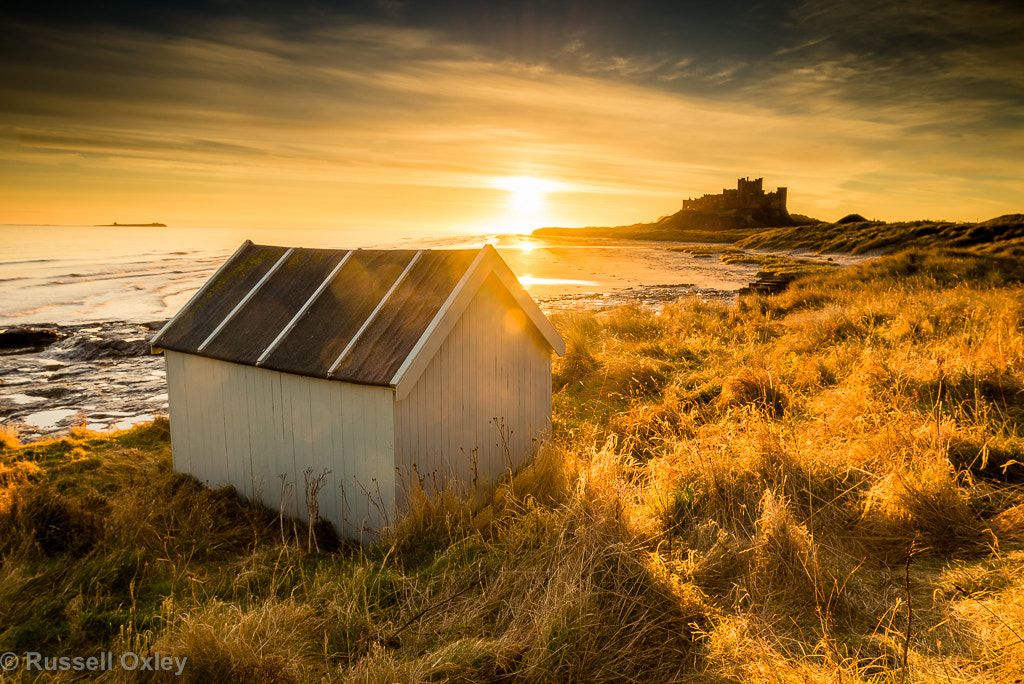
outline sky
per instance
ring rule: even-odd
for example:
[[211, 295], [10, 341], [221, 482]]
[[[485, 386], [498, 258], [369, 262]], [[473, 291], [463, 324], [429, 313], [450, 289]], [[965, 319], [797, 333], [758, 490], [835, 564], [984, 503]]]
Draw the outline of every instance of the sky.
[[0, 13], [0, 224], [88, 224], [160, 221], [173, 226], [358, 229], [428, 234], [523, 231], [543, 226], [617, 225], [651, 221], [680, 210], [682, 199], [735, 187], [737, 177], [764, 177], [765, 190], [788, 187], [789, 211], [831, 221], [853, 212], [876, 219], [978, 221], [1024, 209], [1024, 10], [1015, 2], [792, 0], [693, 2], [400, 1], [269, 0], [40, 2]]

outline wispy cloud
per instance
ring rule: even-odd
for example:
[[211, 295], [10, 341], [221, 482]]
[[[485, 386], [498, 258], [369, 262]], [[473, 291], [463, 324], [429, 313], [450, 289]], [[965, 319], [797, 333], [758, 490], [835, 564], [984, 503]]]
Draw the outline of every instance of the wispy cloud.
[[[1024, 10], [1017, 5], [994, 2], [961, 3], [952, 0], [850, 3], [827, 0], [808, 0], [794, 15], [803, 32], [816, 36], [814, 43], [793, 54], [798, 60], [827, 65], [840, 65], [842, 80], [832, 80], [851, 103], [875, 104], [913, 99], [927, 106], [945, 105], [964, 100], [981, 100], [1013, 107], [1024, 105], [1024, 46], [1019, 39], [1024, 32]], [[793, 61], [782, 59], [772, 65], [784, 72], [792, 69]]]

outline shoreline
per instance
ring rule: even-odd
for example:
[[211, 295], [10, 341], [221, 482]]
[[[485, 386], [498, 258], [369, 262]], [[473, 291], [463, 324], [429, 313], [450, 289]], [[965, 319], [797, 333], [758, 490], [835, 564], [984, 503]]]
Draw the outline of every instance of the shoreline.
[[[19, 349], [0, 349], [0, 429], [13, 430], [23, 443], [63, 436], [78, 426], [101, 432], [128, 428], [168, 414], [166, 378], [163, 356], [150, 353], [149, 341], [166, 321], [161, 320], [142, 323], [125, 321], [19, 324], [0, 328], [0, 334], [27, 328], [54, 331], [59, 339], [39, 349], [28, 345]], [[738, 291], [716, 290], [681, 283], [631, 287], [604, 293], [565, 293], [560, 295], [534, 298], [547, 315], [574, 310], [602, 310], [628, 304], [658, 309], [666, 303], [691, 297], [732, 305], [738, 298]]]

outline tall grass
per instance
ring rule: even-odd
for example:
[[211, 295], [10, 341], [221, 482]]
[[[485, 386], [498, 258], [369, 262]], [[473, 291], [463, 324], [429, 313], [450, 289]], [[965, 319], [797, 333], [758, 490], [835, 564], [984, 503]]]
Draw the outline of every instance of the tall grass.
[[[276, 513], [243, 502], [230, 490], [210, 491], [171, 471], [166, 421], [105, 437], [81, 430], [61, 440], [24, 446], [8, 435], [0, 446], [0, 648], [68, 654], [130, 650], [189, 658], [182, 680], [200, 682], [386, 681], [1015, 682], [1024, 668], [1024, 294], [1015, 265], [973, 253], [897, 255], [853, 269], [802, 279], [783, 295], [746, 298], [735, 308], [684, 300], [656, 312], [633, 306], [602, 313], [574, 312], [555, 318], [569, 352], [556, 362], [553, 435], [539, 457], [484, 497], [410, 492], [408, 509], [375, 547], [312, 551], [301, 522], [282, 540]], [[111, 681], [148, 679], [143, 672], [101, 675]]]

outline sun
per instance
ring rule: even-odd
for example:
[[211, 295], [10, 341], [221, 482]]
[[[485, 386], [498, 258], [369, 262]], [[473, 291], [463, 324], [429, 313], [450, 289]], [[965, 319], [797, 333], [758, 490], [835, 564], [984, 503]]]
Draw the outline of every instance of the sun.
[[533, 177], [520, 176], [497, 179], [495, 185], [509, 193], [508, 202], [509, 207], [518, 213], [525, 214], [537, 214], [546, 208], [545, 195], [557, 189], [559, 185], [555, 182]]

